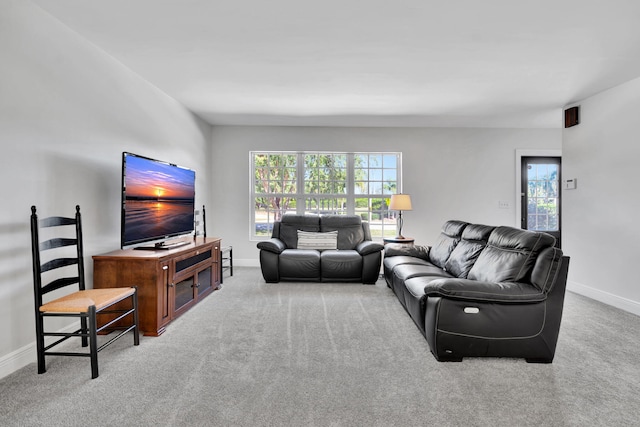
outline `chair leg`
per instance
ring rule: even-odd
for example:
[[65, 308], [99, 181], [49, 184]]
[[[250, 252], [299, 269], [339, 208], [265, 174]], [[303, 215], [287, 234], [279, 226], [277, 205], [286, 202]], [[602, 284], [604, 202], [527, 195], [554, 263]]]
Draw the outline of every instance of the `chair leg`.
[[133, 331], [134, 333], [134, 345], [139, 345], [139, 323], [138, 306], [138, 302], [137, 287], [136, 290], [132, 296], [133, 300], [132, 301], [134, 312], [133, 311], [134, 324], [135, 326]]
[[220, 259], [219, 267], [219, 271], [220, 285], [222, 285], [223, 284], [224, 266], [223, 267], [224, 259], [224, 253], [221, 252]]
[[44, 322], [42, 314], [38, 313], [36, 315], [36, 335], [37, 359], [38, 375], [46, 372], [45, 354], [44, 333]]
[[[81, 329], [82, 329], [81, 333], [86, 334], [89, 330], [88, 326], [87, 325], [87, 318], [85, 317], [81, 317], [80, 319], [81, 325]], [[81, 338], [81, 346], [83, 347], [87, 347], [88, 345], [88, 339], [84, 334]]]
[[92, 379], [96, 379], [99, 375], [98, 364], [98, 354], [97, 331], [97, 321], [96, 310], [95, 305], [90, 306], [88, 311], [89, 333], [90, 357], [91, 363]]

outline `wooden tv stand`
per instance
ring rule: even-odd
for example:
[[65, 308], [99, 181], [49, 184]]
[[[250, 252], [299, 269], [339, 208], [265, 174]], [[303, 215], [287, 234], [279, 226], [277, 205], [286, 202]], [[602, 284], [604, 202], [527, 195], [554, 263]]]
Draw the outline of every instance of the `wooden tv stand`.
[[137, 286], [138, 290], [140, 330], [146, 335], [160, 336], [170, 322], [188, 310], [203, 298], [220, 287], [221, 239], [200, 237], [190, 239], [188, 244], [174, 249], [151, 251], [143, 251], [130, 249], [118, 250], [92, 257], [94, 262], [93, 284], [94, 288], [106, 288], [126, 286]]

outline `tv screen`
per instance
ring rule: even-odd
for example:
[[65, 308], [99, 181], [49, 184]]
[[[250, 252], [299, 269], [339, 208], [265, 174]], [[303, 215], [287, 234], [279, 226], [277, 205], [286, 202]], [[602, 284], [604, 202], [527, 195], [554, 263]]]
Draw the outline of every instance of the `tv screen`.
[[170, 246], [163, 241], [169, 238], [192, 233], [194, 229], [195, 187], [195, 171], [169, 163], [126, 152], [124, 151], [122, 165], [122, 190], [121, 243], [122, 248], [141, 244], [147, 242], [157, 242], [151, 248], [161, 249]]

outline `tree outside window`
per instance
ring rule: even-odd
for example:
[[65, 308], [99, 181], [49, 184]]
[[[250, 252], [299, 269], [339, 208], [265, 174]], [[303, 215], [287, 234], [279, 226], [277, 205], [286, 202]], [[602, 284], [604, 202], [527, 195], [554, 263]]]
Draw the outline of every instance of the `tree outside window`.
[[313, 152], [251, 152], [251, 167], [254, 183], [251, 197], [253, 201], [252, 218], [252, 238], [270, 237], [273, 223], [280, 220], [285, 213], [312, 214], [357, 214], [370, 223], [373, 237], [394, 236], [396, 227], [395, 212], [388, 212], [389, 197], [400, 189], [400, 175], [401, 153], [335, 153]]

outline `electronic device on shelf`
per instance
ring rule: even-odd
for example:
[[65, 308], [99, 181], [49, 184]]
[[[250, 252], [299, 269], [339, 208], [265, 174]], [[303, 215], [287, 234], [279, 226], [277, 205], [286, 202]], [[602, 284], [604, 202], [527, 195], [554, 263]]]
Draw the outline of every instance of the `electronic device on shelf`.
[[191, 242], [174, 238], [194, 233], [195, 197], [195, 171], [170, 163], [127, 152], [123, 152], [122, 161], [121, 238], [121, 247], [126, 248], [158, 250], [175, 248]]

